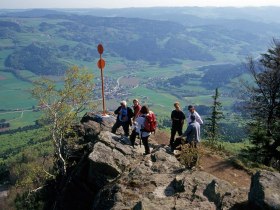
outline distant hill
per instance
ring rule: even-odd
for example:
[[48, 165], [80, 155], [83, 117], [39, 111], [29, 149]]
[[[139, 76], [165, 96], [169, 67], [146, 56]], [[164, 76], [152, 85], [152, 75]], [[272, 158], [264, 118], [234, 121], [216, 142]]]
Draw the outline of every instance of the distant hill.
[[203, 25], [208, 25], [217, 22], [221, 20], [233, 20], [240, 19], [248, 21], [267, 23], [280, 23], [280, 7], [273, 7], [245, 7], [241, 8], [231, 7], [163, 7], [141, 8], [133, 8], [111, 9], [68, 9], [58, 10], [68, 13], [83, 15], [90, 15], [102, 17], [117, 17], [138, 18], [169, 21], [177, 22], [192, 26]]
[[[109, 110], [114, 110], [116, 101], [125, 100], [129, 101], [136, 96], [143, 104], [148, 104], [150, 108], [156, 112], [163, 127], [169, 126], [170, 110], [174, 101], [180, 101], [182, 108], [190, 104], [196, 105], [198, 112], [206, 117], [209, 113], [209, 106], [212, 102], [212, 96], [215, 88], [219, 88], [224, 110], [228, 117], [224, 122], [223, 129], [227, 131], [227, 140], [238, 141], [244, 137], [244, 131], [238, 127], [239, 123], [233, 117], [241, 115], [238, 105], [244, 102], [239, 96], [241, 92], [238, 82], [240, 77], [246, 78], [246, 72], [242, 64], [249, 54], [256, 58], [267, 50], [272, 38], [279, 38], [280, 30], [280, 8], [263, 7], [259, 8], [212, 8], [185, 7], [181, 8], [140, 8], [118, 9], [90, 9], [22, 10], [0, 10], [0, 69], [1, 87], [0, 96], [8, 102], [1, 104], [1, 110], [20, 109], [37, 105], [31, 99], [30, 91], [31, 81], [42, 75], [62, 75], [69, 66], [74, 65], [84, 66], [91, 70], [95, 75], [94, 81], [96, 85], [94, 101], [100, 99], [101, 81], [99, 77], [99, 69], [95, 66], [99, 56], [96, 48], [99, 43], [103, 44], [105, 50], [103, 56], [106, 61], [106, 69], [104, 78], [106, 98], [111, 101], [107, 104]], [[4, 118], [13, 120], [11, 126], [15, 128], [14, 113]], [[29, 119], [24, 113], [24, 119], [17, 118], [28, 122], [37, 120]], [[239, 137], [234, 134], [238, 129]], [[58, 80], [62, 77], [50, 77]]]
[[[230, 8], [148, 8], [130, 9], [106, 10], [99, 9], [81, 10], [40, 10], [6, 11], [0, 10], [0, 38], [9, 41], [8, 46], [0, 48], [3, 54], [9, 54], [1, 59], [4, 66], [16, 69], [29, 70], [37, 74], [61, 74], [58, 69], [64, 68], [75, 61], [84, 61], [91, 62], [98, 57], [95, 47], [100, 42], [105, 43], [107, 52], [113, 57], [118, 57], [133, 61], [142, 60], [152, 64], [163, 66], [180, 63], [184, 60], [201, 61], [219, 61], [222, 56], [228, 56], [237, 61], [242, 57], [263, 51], [273, 37], [277, 37], [280, 32], [280, 24], [277, 19], [277, 15], [270, 19], [259, 14], [268, 14], [268, 7], [261, 10], [257, 8], [238, 9]], [[279, 11], [275, 7], [273, 12]]]

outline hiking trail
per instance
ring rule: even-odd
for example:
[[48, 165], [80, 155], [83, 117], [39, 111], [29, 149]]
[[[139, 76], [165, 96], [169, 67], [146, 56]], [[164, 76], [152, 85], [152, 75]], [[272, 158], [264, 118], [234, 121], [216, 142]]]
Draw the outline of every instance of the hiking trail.
[[[224, 180], [228, 182], [232, 185], [238, 187], [244, 187], [249, 189], [250, 187], [251, 179], [251, 175], [246, 171], [238, 168], [228, 159], [212, 152], [210, 149], [203, 147], [204, 153], [200, 159], [199, 164], [197, 171], [198, 170], [204, 171], [213, 175], [220, 179]], [[166, 132], [161, 131], [157, 131], [155, 135], [153, 133], [150, 138], [150, 144], [154, 141], [159, 144], [163, 144], [168, 145], [169, 143], [170, 134]], [[142, 149], [144, 150], [143, 147], [142, 145]]]

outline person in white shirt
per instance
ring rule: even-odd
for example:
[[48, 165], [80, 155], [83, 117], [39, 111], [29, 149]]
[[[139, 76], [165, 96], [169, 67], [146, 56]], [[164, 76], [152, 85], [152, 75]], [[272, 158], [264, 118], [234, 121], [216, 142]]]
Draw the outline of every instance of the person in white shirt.
[[188, 107], [189, 113], [189, 115], [187, 119], [188, 124], [190, 124], [192, 122], [191, 117], [191, 115], [194, 115], [195, 117], [196, 122], [198, 122], [201, 126], [203, 123], [203, 121], [199, 114], [195, 111], [195, 107], [193, 105], [189, 105]]
[[140, 115], [137, 117], [133, 126], [135, 126], [130, 136], [131, 145], [134, 147], [135, 141], [137, 135], [140, 135], [140, 137], [143, 143], [145, 149], [145, 153], [143, 155], [151, 154], [150, 153], [150, 149], [148, 143], [148, 139], [151, 134], [150, 132], [147, 132], [143, 130], [144, 126], [144, 123], [146, 119], [146, 115], [150, 112], [149, 111], [148, 107], [144, 105], [141, 109], [140, 111]]

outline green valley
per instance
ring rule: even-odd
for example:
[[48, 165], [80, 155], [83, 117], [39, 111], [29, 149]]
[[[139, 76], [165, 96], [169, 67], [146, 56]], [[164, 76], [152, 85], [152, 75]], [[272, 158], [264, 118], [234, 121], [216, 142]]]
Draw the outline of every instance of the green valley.
[[[0, 14], [0, 66], [1, 94], [0, 118], [10, 122], [11, 129], [34, 124], [40, 115], [37, 109], [37, 103], [31, 96], [32, 81], [42, 76], [53, 78], [59, 82], [65, 70], [73, 65], [77, 65], [88, 68], [94, 73], [96, 86], [94, 99], [100, 105], [100, 72], [96, 65], [99, 56], [96, 48], [99, 43], [103, 44], [105, 51], [103, 56], [106, 61], [106, 66], [104, 71], [105, 81], [105, 93], [108, 101], [107, 110], [114, 110], [120, 100], [126, 99], [131, 105], [133, 98], [138, 97], [142, 103], [148, 104], [159, 116], [161, 120], [168, 119], [174, 101], [180, 101], [183, 107], [192, 104], [199, 106], [209, 104], [214, 90], [217, 86], [221, 90], [224, 110], [229, 116], [240, 115], [234, 108], [240, 101], [238, 79], [247, 73], [242, 63], [248, 55], [258, 55], [265, 50], [270, 40], [280, 32], [280, 26], [277, 20], [271, 19], [261, 15], [257, 9], [248, 8], [249, 16], [240, 16], [240, 10], [234, 9], [215, 10], [217, 17], [212, 17], [213, 9], [183, 8], [173, 8], [166, 11], [166, 8], [146, 8], [148, 9], [90, 10], [22, 10], [16, 11], [2, 10]], [[253, 14], [260, 17], [257, 21], [252, 18]]]

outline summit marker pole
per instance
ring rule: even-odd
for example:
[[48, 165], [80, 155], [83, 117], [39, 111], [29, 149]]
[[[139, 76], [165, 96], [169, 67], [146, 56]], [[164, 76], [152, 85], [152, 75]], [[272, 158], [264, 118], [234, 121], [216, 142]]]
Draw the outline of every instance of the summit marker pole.
[[97, 47], [97, 49], [100, 55], [100, 58], [97, 63], [98, 68], [101, 70], [101, 74], [102, 88], [102, 97], [103, 107], [103, 111], [102, 115], [105, 116], [106, 114], [105, 107], [105, 103], [104, 88], [103, 70], [105, 67], [105, 60], [102, 59], [102, 56], [101, 56], [104, 50], [103, 46], [101, 45], [103, 44], [99, 44]]

